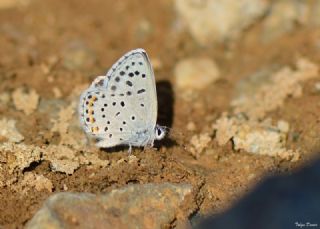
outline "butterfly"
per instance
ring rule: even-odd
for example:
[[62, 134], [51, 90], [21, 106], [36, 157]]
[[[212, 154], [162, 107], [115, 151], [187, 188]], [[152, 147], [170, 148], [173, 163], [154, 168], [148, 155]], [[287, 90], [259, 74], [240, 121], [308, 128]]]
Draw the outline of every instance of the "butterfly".
[[81, 94], [79, 106], [79, 114], [81, 126], [87, 135], [97, 140], [96, 146], [103, 148], [113, 147], [119, 145], [128, 145], [131, 153], [132, 146], [143, 147], [152, 147], [155, 140], [159, 140], [163, 139], [166, 133], [165, 127], [160, 126], [156, 124], [157, 118], [157, 97], [155, 79], [151, 64], [147, 54], [144, 49], [135, 49], [122, 56], [110, 69], [105, 76], [98, 76], [92, 83], [90, 87]]

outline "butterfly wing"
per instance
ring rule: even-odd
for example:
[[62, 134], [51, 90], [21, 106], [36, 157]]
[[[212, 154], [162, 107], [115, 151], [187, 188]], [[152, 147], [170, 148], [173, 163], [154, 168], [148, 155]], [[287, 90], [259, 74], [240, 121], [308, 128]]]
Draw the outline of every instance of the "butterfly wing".
[[[153, 71], [148, 57], [146, 53], [143, 49], [137, 49], [127, 53], [114, 64], [108, 72], [106, 76], [97, 77], [88, 89], [81, 95], [79, 108], [80, 120], [85, 131], [89, 135], [100, 140], [99, 147], [109, 147], [121, 144], [136, 145], [144, 145], [148, 142], [148, 133], [152, 132], [156, 124], [157, 114], [157, 102], [155, 82]], [[144, 131], [147, 133], [146, 135], [137, 134]]]

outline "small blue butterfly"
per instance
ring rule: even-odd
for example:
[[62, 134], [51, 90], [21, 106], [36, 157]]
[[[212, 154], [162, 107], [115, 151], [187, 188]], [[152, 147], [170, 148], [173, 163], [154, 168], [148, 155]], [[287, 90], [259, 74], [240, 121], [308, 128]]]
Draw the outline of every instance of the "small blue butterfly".
[[131, 146], [153, 146], [154, 140], [159, 140], [163, 139], [166, 133], [165, 128], [156, 124], [157, 116], [157, 99], [155, 79], [152, 67], [146, 52], [142, 49], [136, 49], [127, 53], [116, 62], [107, 73], [106, 76], [100, 76], [95, 79], [89, 88], [81, 94], [79, 108], [80, 121], [83, 128], [87, 135], [97, 139], [97, 147], [106, 148], [121, 145], [128, 145], [131, 152]]

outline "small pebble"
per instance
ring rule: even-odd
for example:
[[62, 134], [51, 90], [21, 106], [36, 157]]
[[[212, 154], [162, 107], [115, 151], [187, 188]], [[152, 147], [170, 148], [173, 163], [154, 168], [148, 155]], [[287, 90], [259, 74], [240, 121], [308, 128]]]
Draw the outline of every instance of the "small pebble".
[[13, 120], [4, 118], [0, 120], [0, 127], [1, 125], [0, 132], [0, 136], [3, 137], [9, 141], [9, 142], [18, 143], [24, 140], [24, 136], [21, 134], [20, 133], [16, 127], [16, 120]]
[[188, 123], [187, 126], [187, 130], [190, 131], [195, 131], [196, 130], [196, 126], [194, 122], [193, 123], [192, 121]]
[[63, 184], [63, 190], [66, 191], [68, 190], [68, 188], [66, 184]]
[[128, 159], [129, 164], [132, 163], [137, 162], [139, 159], [134, 155], [129, 155], [128, 157], [129, 161]]
[[8, 92], [4, 92], [0, 94], [0, 104], [7, 105], [10, 101], [10, 94]]
[[57, 99], [62, 97], [62, 93], [60, 89], [57, 87], [53, 87], [52, 92], [53, 90], [54, 97], [57, 98]]
[[50, 75], [49, 75], [47, 79], [49, 83], [55, 82], [54, 81], [54, 77]]
[[267, 13], [269, 9], [270, 1], [256, 0], [255, 1], [249, 0], [233, 1], [235, 0], [175, 0], [174, 2], [179, 21], [181, 21], [194, 39], [200, 44], [204, 46], [209, 45], [216, 41], [229, 41], [236, 38], [248, 27], [258, 21], [261, 17]]
[[288, 132], [290, 127], [289, 128], [289, 123], [285, 121], [281, 120], [279, 120], [277, 124], [278, 129], [282, 132], [285, 133], [286, 133]]
[[38, 107], [39, 99], [40, 98], [36, 91], [33, 89], [27, 89], [20, 87], [13, 91], [12, 96], [14, 105], [17, 110], [22, 111], [27, 115], [29, 115], [33, 113], [37, 108]]
[[315, 88], [317, 92], [320, 92], [320, 82], [316, 82], [318, 83], [315, 83]]
[[154, 70], [156, 71], [160, 70], [163, 66], [162, 61], [158, 58], [151, 58], [151, 63]]
[[32, 1], [30, 0], [23, 0], [25, 1], [17, 0], [1, 0], [0, 3], [0, 10], [6, 9], [19, 7], [22, 6], [26, 6]]
[[62, 57], [62, 63], [68, 70], [72, 70], [89, 68], [93, 66], [96, 60], [96, 54], [89, 47], [86, 43], [80, 40], [72, 40], [64, 47]]
[[136, 27], [135, 29], [134, 36], [138, 42], [146, 42], [146, 41], [152, 34], [154, 30], [153, 25], [150, 23], [151, 22], [145, 19], [142, 19], [136, 23]]
[[187, 58], [189, 59], [184, 59], [178, 62], [174, 70], [175, 79], [177, 87], [181, 89], [193, 89], [200, 90], [205, 88], [209, 85], [215, 82], [220, 76], [220, 72], [218, 67], [214, 61], [208, 58]]

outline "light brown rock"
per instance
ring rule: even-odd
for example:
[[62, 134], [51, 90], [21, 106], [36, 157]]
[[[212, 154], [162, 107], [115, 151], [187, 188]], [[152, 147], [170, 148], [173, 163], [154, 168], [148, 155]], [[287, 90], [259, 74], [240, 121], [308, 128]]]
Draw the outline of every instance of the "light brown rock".
[[53, 186], [52, 182], [47, 178], [42, 175], [40, 175], [30, 172], [26, 172], [24, 175], [24, 177], [20, 185], [22, 188], [24, 192], [25, 192], [31, 189], [34, 189], [39, 192], [45, 190], [49, 192], [52, 192]]
[[96, 61], [96, 55], [94, 51], [83, 41], [79, 39], [73, 39], [75, 40], [70, 40], [66, 45], [66, 46], [62, 48], [62, 63], [66, 68], [70, 70], [83, 69], [92, 67]]
[[175, 218], [181, 204], [192, 189], [190, 185], [186, 184], [177, 184], [166, 183], [162, 184], [131, 185], [121, 189], [112, 190], [109, 194], [97, 195], [86, 193], [59, 193], [52, 196], [46, 201], [44, 205], [27, 224], [26, 229], [46, 229], [75, 228], [79, 229], [86, 228], [106, 228], [129, 229], [133, 228], [148, 229], [159, 229], [171, 223]]
[[188, 30], [198, 43], [202, 45], [208, 45], [216, 41], [223, 41], [235, 39], [240, 35], [242, 31], [252, 24], [260, 17], [264, 15], [269, 8], [269, 2], [264, 0], [236, 0], [238, 1], [230, 0], [176, 0], [175, 5], [179, 19], [184, 22]]
[[14, 143], [18, 143], [24, 140], [24, 136], [20, 134], [16, 127], [16, 122], [15, 120], [3, 118], [3, 119], [0, 120], [0, 136], [3, 137], [10, 142]]
[[3, 9], [13, 8], [15, 7], [24, 6], [28, 5], [31, 1], [32, 0], [0, 0], [0, 10]]
[[94, 168], [99, 168], [106, 167], [111, 163], [107, 160], [103, 160], [99, 158], [97, 154], [93, 153], [85, 152], [77, 155], [77, 151], [68, 146], [62, 145], [52, 145], [40, 147], [36, 146], [23, 144], [24, 143], [16, 144], [7, 142], [0, 145], [0, 152], [6, 156], [2, 162], [8, 165], [9, 171], [12, 174], [15, 170], [21, 172], [26, 168], [27, 168], [34, 162], [38, 162], [46, 160], [50, 162], [50, 166], [52, 171], [65, 173], [67, 174], [71, 174], [82, 165], [89, 165]]
[[34, 89], [31, 89], [27, 90], [24, 88], [17, 88], [12, 94], [13, 103], [17, 110], [22, 111], [27, 115], [29, 115], [31, 114], [37, 109], [39, 101], [39, 96]]
[[181, 89], [194, 89], [198, 90], [202, 89], [215, 82], [220, 76], [220, 72], [215, 62], [211, 59], [202, 57], [203, 58], [192, 58], [184, 59], [178, 62], [174, 70], [175, 80], [177, 87]]
[[211, 138], [209, 133], [204, 133], [197, 135], [193, 135], [190, 141], [191, 145], [191, 147], [190, 151], [194, 157], [195, 156], [197, 158], [201, 156], [201, 154], [208, 146], [212, 139]]
[[219, 145], [224, 145], [230, 140], [232, 141], [235, 150], [244, 150], [250, 153], [279, 157], [283, 159], [294, 161], [298, 160], [300, 156], [300, 152], [291, 150], [286, 148], [286, 141], [289, 128], [289, 124], [285, 121], [280, 121], [280, 126], [274, 126], [271, 124], [271, 120], [265, 120], [261, 121], [249, 120], [236, 116], [227, 117], [225, 113], [223, 116], [216, 121], [213, 127], [216, 131], [216, 139]]
[[5, 161], [8, 165], [9, 169], [9, 173], [13, 173], [13, 171], [17, 169], [17, 170], [21, 171], [26, 168], [29, 167], [32, 162], [39, 162], [41, 159], [41, 155], [42, 149], [39, 147], [31, 146], [23, 144], [5, 143], [1, 144], [0, 145], [0, 152], [7, 154], [6, 161]]
[[272, 75], [270, 82], [263, 85], [256, 91], [254, 95], [235, 99], [232, 103], [235, 109], [235, 113], [244, 113], [251, 119], [259, 119], [264, 118], [265, 114], [277, 108], [282, 106], [285, 100], [290, 96], [297, 97], [301, 96], [302, 92], [302, 83], [308, 80], [318, 77], [319, 71], [318, 66], [314, 63], [306, 59], [302, 58], [297, 60], [296, 65], [296, 69], [294, 70], [287, 66], [284, 67]]
[[294, 30], [299, 23], [302, 24], [304, 20], [306, 11], [308, 6], [302, 1], [290, 0], [280, 0], [273, 3], [271, 8], [270, 13], [266, 18], [263, 23], [263, 33], [262, 33], [264, 41], [268, 41], [279, 37], [284, 34]]

